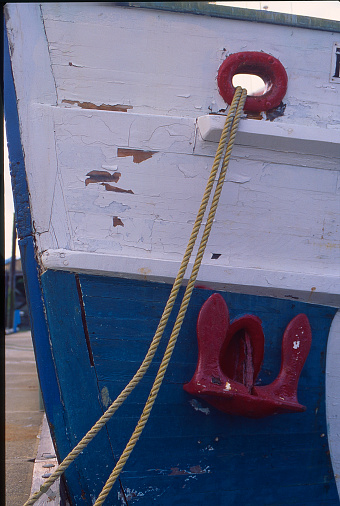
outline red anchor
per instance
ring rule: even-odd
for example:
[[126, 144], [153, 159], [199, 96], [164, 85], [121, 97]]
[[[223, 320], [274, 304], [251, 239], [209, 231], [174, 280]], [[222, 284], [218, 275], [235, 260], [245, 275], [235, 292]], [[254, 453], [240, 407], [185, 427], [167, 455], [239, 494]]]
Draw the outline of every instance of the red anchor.
[[305, 411], [306, 407], [300, 404], [297, 399], [297, 388], [300, 375], [311, 346], [311, 330], [307, 316], [303, 314], [298, 315], [290, 321], [283, 335], [281, 369], [276, 379], [268, 386], [255, 386], [255, 382], [262, 365], [264, 350], [264, 336], [260, 319], [252, 315], [246, 315], [230, 323], [228, 308], [222, 296], [214, 293], [203, 305], [198, 318], [197, 327], [198, 351], [198, 361], [195, 373], [190, 382], [185, 384], [184, 388], [188, 393], [201, 398], [223, 412], [254, 418], [259, 418], [280, 413]]

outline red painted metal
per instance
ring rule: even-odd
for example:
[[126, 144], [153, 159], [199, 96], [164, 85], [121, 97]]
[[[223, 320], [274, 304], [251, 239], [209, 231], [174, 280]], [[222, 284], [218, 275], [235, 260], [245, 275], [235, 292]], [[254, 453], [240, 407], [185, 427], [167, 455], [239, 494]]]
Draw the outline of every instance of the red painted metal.
[[282, 361], [279, 376], [268, 386], [254, 386], [262, 364], [264, 351], [264, 336], [260, 319], [252, 315], [243, 316], [230, 324], [228, 308], [222, 296], [214, 293], [205, 303], [200, 312], [197, 324], [198, 354], [198, 361], [195, 373], [190, 382], [184, 385], [184, 389], [190, 394], [200, 397], [218, 409], [227, 413], [255, 418], [259, 418], [279, 413], [300, 412], [307, 409], [297, 401], [297, 389], [299, 378], [311, 345], [311, 331], [307, 315], [298, 314], [288, 325], [284, 333], [282, 344]]
[[223, 99], [229, 104], [231, 104], [235, 91], [232, 81], [235, 74], [251, 74], [259, 76], [263, 80], [266, 85], [266, 92], [262, 95], [254, 96], [247, 96], [244, 108], [246, 112], [256, 112], [267, 111], [279, 106], [287, 91], [288, 79], [286, 71], [280, 61], [272, 56], [262, 52], [249, 51], [245, 52], [235, 53], [226, 58], [220, 67], [218, 73], [217, 80], [219, 91]]

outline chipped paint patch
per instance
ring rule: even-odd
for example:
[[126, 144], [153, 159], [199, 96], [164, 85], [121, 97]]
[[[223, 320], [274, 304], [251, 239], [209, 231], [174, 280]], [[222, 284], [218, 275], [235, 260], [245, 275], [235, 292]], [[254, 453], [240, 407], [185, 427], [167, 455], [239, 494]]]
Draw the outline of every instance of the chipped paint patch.
[[171, 468], [171, 473], [169, 473], [169, 476], [176, 476], [185, 475], [189, 474], [189, 472], [185, 470], [181, 470], [177, 467], [173, 467], [175, 468]]
[[122, 157], [133, 156], [133, 162], [136, 163], [140, 163], [152, 157], [157, 151], [147, 151], [136, 149], [122, 148], [118, 148], [117, 151], [117, 155], [118, 157]]
[[113, 182], [117, 183], [121, 177], [121, 173], [119, 172], [115, 172], [112, 174], [107, 171], [103, 170], [93, 170], [86, 174], [87, 178], [85, 181], [85, 186], [86, 186], [91, 183], [109, 182]]
[[101, 165], [102, 169], [104, 169], [110, 171], [115, 171], [119, 168], [118, 167], [117, 165], [107, 165], [103, 164]]
[[156, 493], [158, 498], [160, 491], [159, 487], [155, 487], [150, 486], [143, 491], [139, 491], [135, 489], [131, 489], [128, 487], [124, 489], [124, 494], [122, 491], [118, 491], [117, 495], [119, 500], [121, 501], [121, 505], [124, 506], [127, 504], [126, 501], [137, 502], [139, 501], [139, 499], [151, 493]]
[[193, 399], [189, 401], [189, 404], [193, 407], [195, 411], [199, 411], [205, 414], [205, 415], [209, 415], [210, 413], [210, 409], [208, 408], [203, 408], [201, 404], [195, 399]]
[[101, 389], [101, 399], [103, 404], [106, 408], [110, 405], [112, 401], [111, 401], [108, 388], [106, 386]]
[[284, 116], [284, 114], [286, 107], [286, 103], [285, 105], [282, 101], [278, 106], [272, 109], [265, 112], [266, 116], [266, 120], [268, 120], [272, 121], [277, 118], [281, 116]]
[[146, 275], [151, 274], [152, 270], [151, 272], [151, 269], [147, 268], [142, 268], [144, 267], [138, 269], [138, 273], [143, 274], [141, 275]]
[[209, 466], [203, 469], [200, 465], [195, 465], [197, 466], [190, 466], [189, 471], [185, 470], [182, 470], [177, 467], [175, 467], [171, 468], [171, 473], [169, 473], [169, 477], [170, 476], [193, 475], [210, 473], [211, 472]]
[[220, 377], [216, 377], [212, 376], [211, 378], [211, 382], [214, 384], [221, 385], [222, 383]]
[[190, 472], [196, 474], [204, 474], [208, 472], [210, 471], [208, 470], [210, 469], [206, 468], [203, 470], [200, 465], [196, 465], [198, 466], [194, 466], [190, 467]]
[[248, 112], [246, 115], [247, 119], [262, 120], [263, 118], [262, 112]]
[[227, 178], [226, 180], [229, 182], [237, 183], [239, 184], [243, 184], [248, 182], [252, 180], [251, 179], [249, 176], [246, 176], [238, 174], [230, 174]]
[[121, 173], [117, 171], [112, 174], [106, 170], [93, 170], [86, 174], [87, 178], [85, 181], [85, 186], [91, 183], [98, 183], [103, 186], [104, 186], [106, 191], [121, 193], [128, 193], [132, 194], [134, 193], [131, 189], [129, 190], [123, 189], [112, 185], [108, 183], [111, 182], [117, 183], [121, 177]]
[[124, 227], [124, 224], [121, 219], [117, 216], [113, 216], [113, 226], [115, 227], [120, 226]]
[[89, 102], [83, 102], [71, 100], [63, 99], [62, 103], [73, 105], [77, 105], [79, 107], [83, 109], [92, 109], [110, 111], [122, 112], [126, 112], [131, 109], [133, 109], [133, 106], [128, 105], [116, 104], [115, 105], [105, 104], [97, 105], [93, 103]]
[[204, 452], [207, 451], [213, 451], [216, 449], [212, 446], [210, 445], [209, 445], [204, 448], [200, 450]]
[[134, 192], [130, 189], [131, 190], [127, 190], [117, 187], [113, 186], [107, 183], [101, 183], [102, 186], [104, 186], [106, 191], [110, 191], [120, 193], [125, 193], [134, 194]]

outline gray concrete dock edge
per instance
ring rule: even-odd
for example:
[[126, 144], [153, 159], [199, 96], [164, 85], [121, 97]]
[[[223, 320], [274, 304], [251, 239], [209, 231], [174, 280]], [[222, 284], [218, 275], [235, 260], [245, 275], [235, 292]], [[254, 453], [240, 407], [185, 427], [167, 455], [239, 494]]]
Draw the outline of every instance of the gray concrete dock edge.
[[5, 413], [5, 456], [6, 478], [6, 506], [22, 506], [29, 497], [31, 491], [33, 471], [38, 449], [40, 437], [40, 431], [44, 415], [39, 398], [39, 387], [30, 332], [19, 332], [5, 335], [5, 394], [6, 398]]

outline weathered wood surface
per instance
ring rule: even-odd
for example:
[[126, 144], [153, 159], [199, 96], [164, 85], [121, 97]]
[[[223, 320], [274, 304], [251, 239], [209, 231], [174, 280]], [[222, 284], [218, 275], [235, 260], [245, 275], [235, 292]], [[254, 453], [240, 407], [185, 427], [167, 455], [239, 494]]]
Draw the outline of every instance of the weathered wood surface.
[[289, 84], [286, 98], [288, 111], [284, 121], [300, 124], [324, 126], [340, 125], [334, 109], [338, 92], [336, 85], [329, 82], [333, 42], [339, 42], [339, 33], [320, 32], [290, 27], [283, 27], [200, 16], [137, 9], [115, 8], [111, 5], [92, 6], [85, 10], [81, 5], [43, 4], [44, 23], [48, 40], [53, 73], [58, 91], [58, 103], [68, 100], [114, 105], [118, 104], [132, 106], [133, 112], [172, 115], [195, 117], [200, 111], [215, 112], [226, 106], [218, 93], [215, 80], [218, 68], [228, 54], [243, 51], [262, 51], [272, 54], [282, 62], [289, 74]]
[[[265, 51], [280, 59], [287, 71], [289, 80], [285, 114], [264, 126], [280, 126], [289, 133], [291, 124], [299, 139], [307, 127], [330, 133], [329, 152], [326, 138], [322, 152], [295, 142], [282, 150], [283, 142], [262, 145], [248, 133], [265, 122], [243, 118], [241, 128], [249, 137], [238, 137], [222, 197], [199, 277], [201, 284], [223, 290], [280, 297], [335, 306], [339, 304], [338, 276], [339, 272], [339, 159], [333, 138], [339, 130], [339, 83], [330, 80], [333, 45], [339, 41], [339, 34], [285, 26], [278, 26], [157, 11], [125, 8], [109, 4], [60, 4], [8, 4], [5, 9], [18, 105], [22, 145], [26, 169], [35, 246], [41, 269], [84, 271], [167, 281], [174, 277], [190, 231], [216, 149], [216, 143], [202, 140], [198, 118], [224, 109], [225, 105], [217, 91], [216, 78], [218, 68], [228, 54], [240, 51]], [[339, 475], [338, 367], [335, 358], [338, 354], [340, 320], [336, 318], [332, 326], [327, 364], [327, 415], [329, 419], [330, 446], [335, 472]], [[43, 363], [41, 350], [37, 353], [42, 368], [53, 372], [56, 361], [71, 379], [72, 368], [64, 358], [64, 329], [53, 330], [60, 345], [52, 362]], [[76, 340], [75, 345], [86, 360], [88, 351], [73, 325], [82, 326], [78, 315], [67, 330]], [[75, 413], [80, 425], [60, 447], [63, 455], [84, 429], [83, 420]], [[62, 430], [60, 405], [65, 399], [58, 399], [49, 406], [50, 416]], [[44, 318], [36, 314], [35, 328], [43, 327], [43, 334], [35, 333], [45, 348], [49, 347]], [[105, 339], [113, 323], [104, 316], [96, 332]], [[76, 403], [86, 395], [65, 389], [67, 402]], [[132, 338], [141, 326], [137, 317], [126, 332], [126, 339]], [[196, 472], [176, 467], [174, 472], [196, 481]], [[98, 393], [93, 373], [89, 371], [93, 400], [96, 406]], [[309, 487], [311, 506], [324, 486]], [[304, 502], [304, 491], [291, 488], [292, 498]], [[103, 369], [102, 400], [108, 396], [104, 363]], [[213, 495], [196, 497], [193, 491], [191, 500], [211, 502]], [[135, 352], [142, 354], [145, 345], [134, 342]], [[99, 340], [94, 344], [105, 357], [106, 349]], [[46, 375], [43, 387], [47, 395], [51, 382]], [[51, 322], [59, 318], [53, 309], [48, 309]], [[25, 207], [17, 194], [17, 214]], [[82, 390], [84, 378], [82, 371], [76, 382]], [[126, 489], [132, 498], [136, 491], [132, 483]], [[53, 400], [58, 396], [53, 375]], [[143, 320], [146, 329], [152, 331], [152, 323]], [[186, 380], [179, 363], [178, 374]], [[29, 223], [22, 238], [31, 232]], [[29, 237], [30, 247], [33, 251], [33, 238]], [[235, 491], [234, 502], [241, 500]], [[111, 341], [112, 350], [119, 344]]]
[[[58, 382], [63, 410], [58, 405], [52, 406], [54, 435], [57, 442], [58, 457], [61, 462], [102, 415], [103, 410], [97, 383], [97, 375], [90, 363], [81, 315], [81, 310], [75, 277], [64, 273], [59, 273], [59, 279], [60, 283], [56, 283], [47, 276], [41, 278], [49, 327], [51, 350], [53, 354], [53, 361], [58, 374]], [[102, 471], [114, 468], [115, 460], [109, 436], [104, 428], [99, 432], [94, 443], [90, 444], [77, 458], [75, 462], [66, 470], [65, 475], [68, 485], [68, 490], [74, 504], [93, 504], [93, 500], [100, 492], [103, 486]], [[63, 295], [59, 292], [62, 284]], [[117, 486], [119, 490], [119, 480]]]

